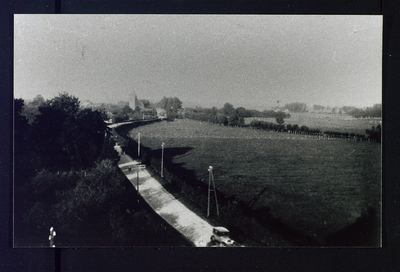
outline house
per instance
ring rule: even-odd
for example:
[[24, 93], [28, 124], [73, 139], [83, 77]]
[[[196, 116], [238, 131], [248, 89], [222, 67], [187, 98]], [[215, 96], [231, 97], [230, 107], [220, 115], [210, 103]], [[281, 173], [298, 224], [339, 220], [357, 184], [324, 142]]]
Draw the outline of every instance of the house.
[[167, 111], [164, 109], [160, 108], [156, 108], [157, 113], [157, 117], [162, 119], [167, 118], [168, 118]]

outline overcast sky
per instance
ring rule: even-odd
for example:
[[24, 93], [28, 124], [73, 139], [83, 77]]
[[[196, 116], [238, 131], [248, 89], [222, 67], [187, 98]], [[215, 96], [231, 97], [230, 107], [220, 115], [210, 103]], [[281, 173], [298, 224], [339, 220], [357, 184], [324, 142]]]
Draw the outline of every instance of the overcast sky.
[[337, 16], [333, 15], [291, 16], [264, 15], [260, 16], [242, 15], [69, 15], [14, 15], [14, 94], [16, 98], [31, 99], [40, 94], [47, 100], [64, 91], [76, 96], [82, 101], [105, 102], [128, 101], [130, 93], [135, 92], [139, 98], [157, 102], [164, 96], [171, 97], [176, 96], [184, 102], [184, 107], [195, 104], [205, 107], [215, 106], [221, 108], [226, 101], [237, 107], [260, 109], [292, 102], [303, 102], [309, 105], [342, 106], [347, 105], [360, 107], [371, 106], [376, 103], [381, 103], [382, 55], [382, 16]]

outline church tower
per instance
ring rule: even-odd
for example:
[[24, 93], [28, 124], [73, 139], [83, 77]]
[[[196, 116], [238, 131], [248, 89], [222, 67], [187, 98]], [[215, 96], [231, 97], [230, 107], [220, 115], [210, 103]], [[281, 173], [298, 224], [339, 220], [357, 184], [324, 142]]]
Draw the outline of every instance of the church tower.
[[139, 100], [138, 99], [135, 93], [136, 92], [132, 92], [130, 95], [129, 100], [129, 107], [133, 109], [134, 111], [138, 106], [141, 110], [145, 109], [144, 104]]

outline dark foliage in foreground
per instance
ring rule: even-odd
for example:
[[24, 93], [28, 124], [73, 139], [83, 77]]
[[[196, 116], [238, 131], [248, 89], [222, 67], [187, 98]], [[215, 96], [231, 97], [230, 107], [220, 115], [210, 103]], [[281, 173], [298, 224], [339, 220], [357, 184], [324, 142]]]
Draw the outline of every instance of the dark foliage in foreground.
[[44, 103], [39, 109], [41, 114], [37, 116], [32, 126], [32, 131], [31, 135], [33, 148], [37, 156], [40, 158], [38, 167], [55, 167], [67, 169], [73, 167], [76, 169], [84, 169], [92, 165], [100, 156], [103, 150], [103, 145], [109, 133], [107, 126], [103, 121], [107, 118], [103, 113], [89, 109], [79, 109], [80, 102], [77, 98], [64, 93]]
[[369, 136], [369, 140], [370, 139], [374, 141], [381, 142], [381, 126], [379, 123], [376, 128], [373, 126], [371, 130], [367, 129], [366, 132]]
[[[34, 177], [30, 183], [20, 188], [18, 193], [24, 200], [16, 207], [21, 210], [23, 224], [18, 224], [19, 231], [31, 237], [37, 237], [46, 238], [46, 233], [51, 226], [57, 229], [56, 246], [96, 246], [119, 245], [161, 245], [165, 242], [166, 226], [162, 227], [162, 222], [154, 216], [149, 215], [149, 208], [145, 208], [137, 203], [135, 196], [134, 188], [114, 164], [107, 159], [96, 164], [96, 166], [88, 172], [73, 172], [53, 173], [43, 169]], [[35, 245], [47, 246], [43, 240], [34, 241]], [[168, 241], [169, 245], [178, 244], [183, 241], [176, 238], [176, 241]], [[25, 241], [17, 239], [17, 245], [23, 244]], [[174, 238], [173, 232], [170, 236]]]
[[[79, 99], [65, 94], [60, 94], [60, 96], [45, 102], [39, 108], [40, 114], [34, 116], [33, 123], [29, 125], [28, 120], [21, 114], [24, 105], [21, 99], [15, 100], [15, 179], [14, 186], [15, 246], [49, 246], [48, 233], [51, 226], [57, 231], [56, 246], [162, 245], [185, 245], [173, 230], [168, 229], [145, 205], [138, 206], [133, 187], [117, 166], [119, 155], [114, 149], [115, 142], [110, 136], [110, 132], [104, 121], [102, 112], [79, 108]], [[168, 234], [169, 239], [164, 238]]]

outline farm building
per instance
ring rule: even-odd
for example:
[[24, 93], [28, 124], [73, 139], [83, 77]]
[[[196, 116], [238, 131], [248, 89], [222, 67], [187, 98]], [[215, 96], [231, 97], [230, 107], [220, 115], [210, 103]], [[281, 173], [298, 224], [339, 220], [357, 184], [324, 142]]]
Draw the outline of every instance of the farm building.
[[161, 108], [158, 108], [156, 109], [157, 113], [157, 117], [163, 119], [163, 118], [167, 118], [168, 117], [167, 112], [166, 110]]

